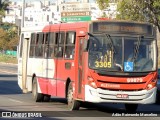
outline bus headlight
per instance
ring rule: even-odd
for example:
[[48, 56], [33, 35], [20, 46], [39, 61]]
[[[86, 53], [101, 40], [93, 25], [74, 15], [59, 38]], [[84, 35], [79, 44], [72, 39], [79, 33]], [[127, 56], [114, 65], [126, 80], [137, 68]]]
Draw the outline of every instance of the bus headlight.
[[150, 81], [147, 86], [146, 89], [149, 90], [155, 87], [157, 82], [157, 81], [158, 80], [154, 79]]
[[88, 79], [88, 83], [91, 87], [96, 88], [97, 88], [97, 86], [93, 78], [89, 76], [86, 78]]

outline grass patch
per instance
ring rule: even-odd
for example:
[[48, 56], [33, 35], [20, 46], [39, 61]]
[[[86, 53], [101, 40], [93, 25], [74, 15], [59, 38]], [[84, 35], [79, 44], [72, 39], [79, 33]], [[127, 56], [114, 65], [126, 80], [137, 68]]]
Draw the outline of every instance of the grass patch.
[[17, 64], [18, 62], [16, 57], [10, 55], [0, 54], [0, 62], [6, 63], [10, 63]]

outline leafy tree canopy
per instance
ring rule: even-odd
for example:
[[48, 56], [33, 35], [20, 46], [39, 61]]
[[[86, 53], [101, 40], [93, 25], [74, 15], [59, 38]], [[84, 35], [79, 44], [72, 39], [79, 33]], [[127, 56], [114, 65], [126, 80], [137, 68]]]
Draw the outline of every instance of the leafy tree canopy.
[[15, 25], [8, 23], [2, 23], [2, 17], [5, 16], [5, 11], [9, 5], [10, 3], [10, 1], [8, 0], [0, 0], [0, 34], [1, 32], [0, 37], [0, 50], [5, 50], [10, 49], [8, 50], [13, 50], [18, 43], [18, 40], [17, 29]]
[[4, 15], [5, 17], [5, 11], [9, 5], [10, 3], [10, 1], [8, 0], [0, 0], [0, 21], [3, 21], [1, 20]]
[[[158, 0], [117, 0], [118, 5], [117, 12], [118, 10], [117, 19], [126, 20], [140, 21], [153, 23], [155, 25], [158, 27], [160, 33], [160, 1]], [[109, 0], [98, 0], [99, 1], [101, 1], [100, 3], [103, 3], [101, 2], [104, 1], [106, 1], [107, 4]], [[97, 2], [99, 5], [100, 6], [102, 5], [98, 3], [100, 2]]]
[[108, 4], [110, 0], [96, 0], [96, 1], [99, 6], [100, 10], [103, 10], [107, 8], [108, 6]]
[[8, 29], [0, 28], [0, 34], [1, 32], [0, 37], [0, 50], [11, 50], [15, 49], [15, 48], [18, 44], [18, 37], [19, 39], [17, 32], [18, 32], [16, 27], [14, 26], [12, 26]]

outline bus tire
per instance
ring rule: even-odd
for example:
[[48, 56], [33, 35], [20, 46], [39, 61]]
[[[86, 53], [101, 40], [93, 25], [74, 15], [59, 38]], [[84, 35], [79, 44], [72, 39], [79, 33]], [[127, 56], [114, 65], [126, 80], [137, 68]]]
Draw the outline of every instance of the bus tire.
[[157, 89], [156, 98], [156, 104], [160, 104], [160, 90]]
[[45, 93], [43, 100], [45, 102], [49, 102], [51, 97], [51, 95], [46, 95]]
[[42, 93], [38, 93], [38, 88], [37, 81], [36, 77], [34, 77], [32, 85], [32, 95], [35, 102], [42, 102], [44, 98], [44, 95]]
[[126, 111], [132, 113], [132, 112], [136, 112], [137, 108], [138, 108], [138, 104], [125, 104], [125, 107]]
[[73, 90], [72, 83], [70, 82], [68, 87], [67, 96], [67, 101], [69, 110], [72, 110], [70, 111], [75, 110], [79, 110], [80, 106], [80, 101], [74, 100], [73, 94]]

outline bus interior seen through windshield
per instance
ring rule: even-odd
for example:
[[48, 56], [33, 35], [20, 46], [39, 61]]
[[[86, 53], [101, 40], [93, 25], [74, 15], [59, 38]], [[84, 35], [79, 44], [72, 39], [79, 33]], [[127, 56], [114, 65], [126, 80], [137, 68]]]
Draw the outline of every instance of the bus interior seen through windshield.
[[123, 36], [112, 36], [105, 34], [93, 34], [95, 35], [90, 35], [89, 42], [89, 67], [92, 69], [99, 69], [108, 71], [135, 72], [147, 72], [151, 71], [156, 70], [156, 66], [153, 61], [157, 60], [156, 59], [156, 55], [155, 53], [156, 49], [156, 44], [154, 40], [150, 38], [146, 38], [142, 36], [137, 37]]

